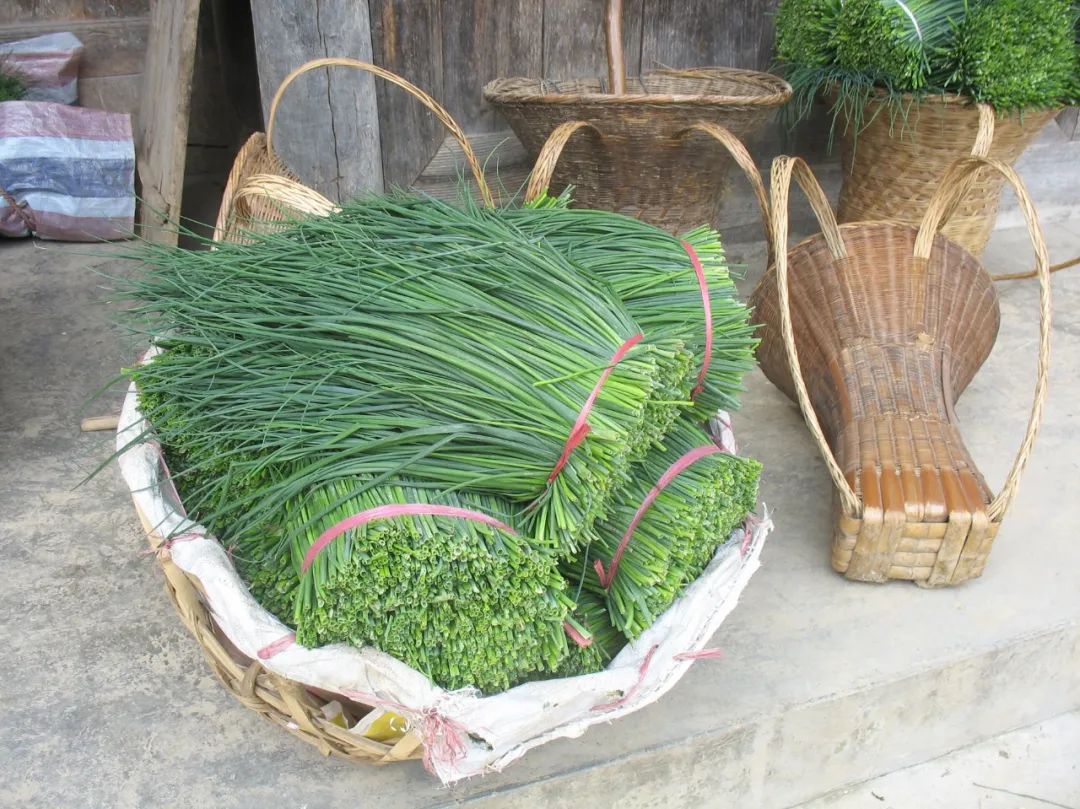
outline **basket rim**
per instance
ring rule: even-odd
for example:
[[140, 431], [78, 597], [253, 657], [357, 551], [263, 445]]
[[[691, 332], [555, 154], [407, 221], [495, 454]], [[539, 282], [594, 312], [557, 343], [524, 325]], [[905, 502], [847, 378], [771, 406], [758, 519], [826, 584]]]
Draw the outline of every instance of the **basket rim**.
[[[578, 93], [552, 92], [544, 88], [551, 80], [533, 77], [507, 77], [494, 79], [483, 87], [484, 100], [494, 103], [522, 103], [552, 105], [595, 104], [601, 106], [676, 105], [699, 106], [750, 105], [766, 107], [784, 105], [791, 97], [794, 91], [788, 82], [775, 74], [760, 71], [726, 67], [708, 67], [681, 70], [675, 69], [653, 71], [640, 74], [640, 78], [659, 77], [712, 78], [741, 79], [749, 90], [759, 90], [740, 95], [640, 93], [628, 93], [623, 95], [595, 92]], [[506, 89], [510, 83], [528, 83], [537, 89], [531, 92], [521, 89]], [[566, 83], [590, 79], [565, 79]], [[764, 85], [772, 85], [771, 93]]]
[[[865, 228], [876, 229], [883, 229], [910, 233], [913, 237], [918, 235], [919, 227], [905, 222], [882, 219], [871, 219], [869, 220], [860, 220], [838, 224], [838, 229], [843, 233], [847, 231], [854, 231]], [[980, 270], [989, 274], [981, 260], [977, 257], [962, 243], [939, 231], [934, 236], [935, 246], [940, 240], [949, 243], [960, 249], [966, 258], [970, 259]], [[789, 254], [798, 250], [807, 248], [811, 244], [825, 239], [824, 234], [820, 232], [816, 232], [799, 240], [788, 249]], [[771, 261], [766, 268], [766, 273], [775, 272], [775, 261]]]
[[[905, 92], [894, 94], [907, 103], [921, 104], [928, 103], [942, 106], [957, 105], [975, 110], [980, 101], [969, 95], [947, 92], [928, 92], [922, 93]], [[1047, 106], [1030, 105], [1019, 109], [1001, 109], [993, 107], [996, 117], [1002, 117], [1013, 115], [1025, 116], [1045, 113], [1052, 117], [1067, 107], [1063, 103]], [[867, 101], [867, 105], [889, 102], [890, 94], [885, 88], [875, 85], [872, 89], [872, 95]], [[821, 91], [823, 97], [830, 102], [835, 101], [837, 94], [835, 83], [823, 87]]]

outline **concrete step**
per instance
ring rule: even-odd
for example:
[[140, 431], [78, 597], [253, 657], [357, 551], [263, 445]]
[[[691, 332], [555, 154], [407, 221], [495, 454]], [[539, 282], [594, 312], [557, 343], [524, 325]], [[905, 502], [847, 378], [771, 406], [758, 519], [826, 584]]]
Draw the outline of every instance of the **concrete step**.
[[914, 806], [923, 809], [956, 809], [960, 807], [1012, 807], [1022, 809], [1068, 808], [1080, 805], [1080, 712], [1071, 712], [1035, 725], [1002, 735], [931, 761], [887, 775], [800, 805], [796, 809], [903, 809]]

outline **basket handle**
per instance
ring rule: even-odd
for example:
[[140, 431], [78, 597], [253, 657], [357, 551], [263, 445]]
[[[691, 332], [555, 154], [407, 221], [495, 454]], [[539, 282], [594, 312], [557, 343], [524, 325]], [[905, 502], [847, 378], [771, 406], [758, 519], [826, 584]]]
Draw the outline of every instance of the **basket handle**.
[[691, 131], [700, 131], [710, 136], [719, 142], [740, 168], [750, 183], [761, 213], [767, 248], [767, 256], [766, 267], [773, 263], [772, 220], [768, 196], [760, 173], [752, 157], [742, 142], [729, 130], [721, 125], [709, 122], [699, 121], [683, 132], [677, 133], [677, 137]]
[[[988, 104], [980, 102], [976, 105], [979, 116], [979, 121], [975, 138], [970, 155], [983, 158], [988, 157], [995, 136], [996, 116], [994, 109]], [[962, 193], [958, 193], [954, 198], [953, 205], [945, 214], [944, 221], [949, 221], [955, 213], [964, 197], [974, 184], [974, 174], [967, 177], [963, 184]]]
[[609, 92], [614, 95], [625, 95], [625, 66], [622, 35], [622, 0], [608, 0], [605, 31], [606, 37], [606, 51], [608, 66]]
[[585, 121], [570, 121], [559, 125], [550, 134], [541, 149], [531, 173], [524, 197], [525, 203], [531, 203], [540, 197], [549, 188], [554, 170], [565, 144], [576, 131], [584, 127], [588, 127], [598, 132], [593, 125]]
[[831, 252], [836, 259], [846, 258], [847, 254], [834, 214], [822, 189], [806, 162], [797, 157], [779, 156], [773, 161], [771, 175], [771, 209], [773, 213], [773, 233], [776, 276], [782, 335], [788, 363], [801, 411], [838, 491], [844, 512], [851, 516], [857, 516], [861, 510], [858, 498], [845, 477], [824, 435], [806, 389], [794, 340], [789, 296], [787, 243], [788, 231], [788, 209], [791, 180], [793, 175], [808, 198], [821, 225], [823, 234]]
[[262, 173], [250, 175], [235, 195], [235, 202], [251, 197], [255, 198], [264, 197], [284, 204], [295, 211], [312, 216], [323, 217], [340, 210], [339, 206], [320, 193], [298, 182], [275, 174]]
[[1047, 248], [1034, 206], [1024, 184], [1013, 168], [998, 160], [981, 156], [957, 159], [947, 170], [930, 202], [917, 236], [914, 251], [915, 257], [925, 259], [930, 257], [935, 236], [970, 185], [969, 181], [974, 174], [985, 167], [990, 167], [1003, 175], [1012, 186], [1028, 226], [1029, 235], [1036, 258], [1036, 270], [1040, 283], [1040, 338], [1037, 362], [1034, 398], [1025, 435], [1002, 489], [988, 506], [987, 515], [992, 520], [999, 520], [1008, 509], [1017, 491], [1020, 476], [1030, 456], [1041, 420], [1046, 395], [1050, 344], [1051, 318], [1050, 266]]
[[480, 165], [464, 132], [445, 109], [429, 95], [406, 79], [375, 65], [355, 59], [340, 57], [326, 57], [309, 61], [290, 72], [281, 83], [274, 95], [267, 118], [266, 140], [268, 153], [274, 154], [273, 139], [277, 109], [288, 86], [300, 75], [324, 67], [338, 66], [349, 67], [371, 73], [402, 88], [421, 102], [443, 123], [461, 147], [471, 171], [476, 181], [485, 205], [494, 207], [493, 199]]

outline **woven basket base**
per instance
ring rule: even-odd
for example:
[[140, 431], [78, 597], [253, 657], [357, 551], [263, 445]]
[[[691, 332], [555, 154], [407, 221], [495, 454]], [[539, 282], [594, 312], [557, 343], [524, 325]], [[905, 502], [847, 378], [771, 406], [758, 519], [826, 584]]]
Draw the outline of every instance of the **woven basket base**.
[[958, 584], [980, 576], [984, 569], [1000, 523], [989, 521], [985, 515], [953, 515], [949, 522], [906, 522], [902, 513], [879, 512], [874, 518], [855, 518], [837, 514], [831, 561], [833, 569], [851, 579], [878, 583], [890, 580], [909, 580], [925, 587], [940, 587]]
[[340, 696], [324, 693], [275, 674], [237, 650], [214, 622], [203, 597], [201, 584], [171, 561], [168, 551], [161, 547], [162, 540], [136, 504], [136, 510], [166, 578], [166, 592], [185, 626], [199, 644], [212, 671], [231, 694], [247, 707], [328, 755], [376, 764], [383, 764], [421, 758], [423, 751], [419, 737], [412, 731], [394, 744], [385, 744], [351, 733], [327, 719], [321, 709], [331, 701], [339, 702], [352, 722], [372, 709]]

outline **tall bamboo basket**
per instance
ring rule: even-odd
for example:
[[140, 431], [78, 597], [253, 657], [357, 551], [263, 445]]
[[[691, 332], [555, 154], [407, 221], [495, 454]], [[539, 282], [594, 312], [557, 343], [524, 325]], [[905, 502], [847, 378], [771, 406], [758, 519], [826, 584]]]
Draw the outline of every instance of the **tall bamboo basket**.
[[627, 80], [622, 52], [621, 0], [610, 0], [607, 21], [608, 79], [592, 78], [557, 82], [532, 78], [499, 78], [484, 87], [484, 97], [502, 114], [535, 162], [544, 151], [545, 144], [557, 144], [563, 155], [550, 180], [556, 192], [572, 185], [576, 205], [626, 213], [675, 233], [718, 221], [729, 158], [714, 148], [708, 126], [718, 125], [745, 141], [792, 95], [791, 87], [779, 77], [760, 72], [717, 67], [688, 70], [660, 70]]
[[[881, 93], [864, 108], [861, 130], [841, 112], [841, 149], [843, 174], [838, 213], [839, 222], [894, 221], [918, 227], [946, 169], [955, 161], [966, 156], [987, 157], [1011, 166], [1046, 124], [1058, 113], [1057, 109], [1029, 109], [1020, 114], [996, 115], [992, 107], [957, 95], [905, 96], [896, 115]], [[993, 230], [1005, 178], [995, 171], [981, 171], [970, 180], [971, 187], [942, 232], [977, 258], [981, 255]]]
[[[824, 194], [806, 164], [798, 158], [779, 157], [772, 170], [773, 260], [751, 299], [761, 340], [757, 357], [767, 377], [799, 405], [837, 490], [836, 526], [832, 547], [832, 567], [852, 579], [875, 582], [904, 578], [931, 587], [957, 584], [980, 575], [1033, 447], [1046, 394], [1051, 308], [1047, 251], [1029, 194], [1012, 168], [992, 158], [964, 158], [953, 164], [941, 179], [918, 227], [886, 221], [838, 225]], [[1012, 184], [1029, 227], [1040, 285], [1040, 333], [1034, 401], [1021, 447], [999, 494], [993, 495], [964, 445], [953, 405], [992, 350], [1000, 323], [999, 305], [992, 279], [974, 256], [939, 231], [958, 206], [973, 176], [988, 168]], [[787, 250], [789, 188], [793, 174], [810, 199], [823, 231]]]

